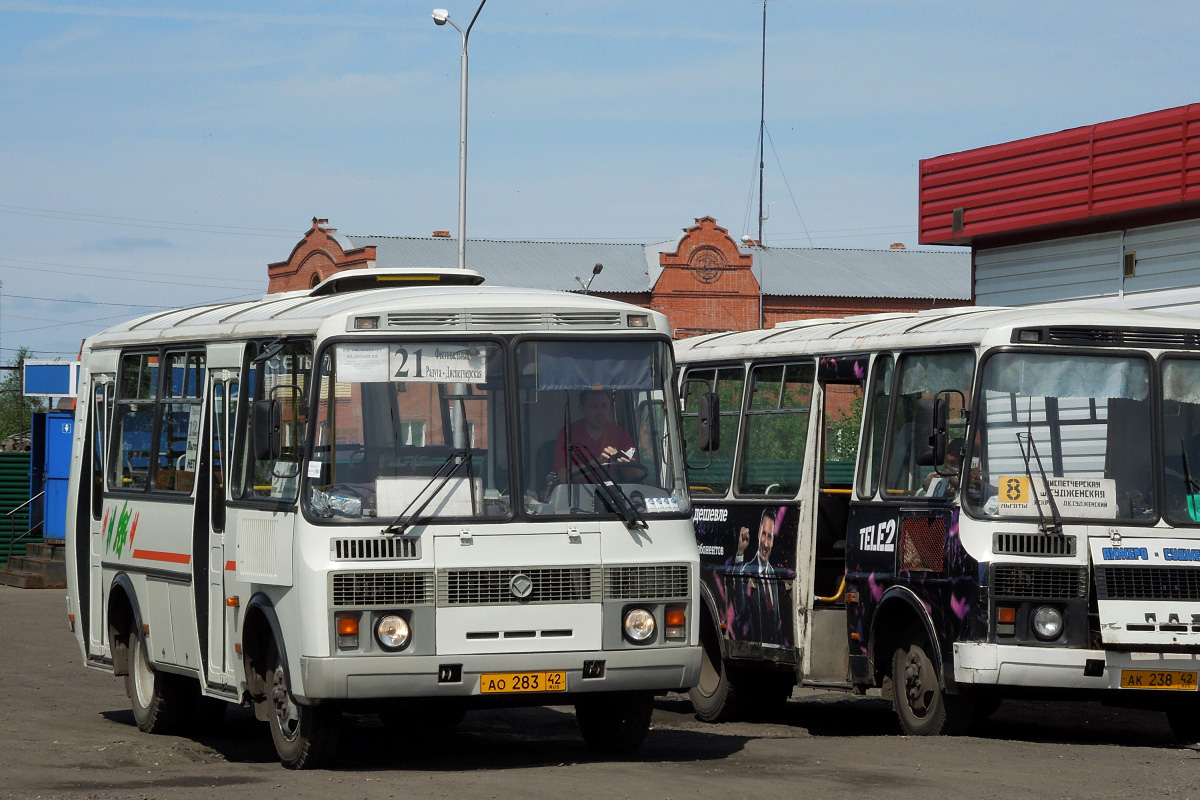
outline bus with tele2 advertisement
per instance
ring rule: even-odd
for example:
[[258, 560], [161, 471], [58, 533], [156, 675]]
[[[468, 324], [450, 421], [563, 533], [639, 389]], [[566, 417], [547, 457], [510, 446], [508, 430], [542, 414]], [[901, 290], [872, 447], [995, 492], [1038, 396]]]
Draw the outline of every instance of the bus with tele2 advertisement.
[[701, 641], [704, 653], [699, 684], [689, 693], [699, 716], [710, 721], [786, 700], [794, 684], [881, 691], [894, 705], [902, 730], [915, 736], [959, 732], [990, 714], [1008, 696], [1080, 697], [1163, 711], [1179, 739], [1196, 741], [1200, 727], [1200, 321], [1152, 312], [1030, 307], [1010, 309], [974, 307], [782, 323], [773, 329], [705, 335], [677, 343], [687, 416], [716, 415], [710, 436], [688, 448], [688, 469], [702, 569]]
[[147, 733], [182, 732], [220, 720], [228, 704], [248, 704], [267, 725], [280, 759], [289, 768], [312, 768], [334, 760], [341, 712], [371, 713], [411, 737], [454, 725], [470, 708], [534, 704], [573, 705], [584, 740], [599, 751], [628, 754], [640, 746], [649, 728], [654, 695], [692, 687], [699, 673], [698, 621], [693, 608], [699, 569], [684, 471], [669, 326], [659, 313], [599, 298], [549, 291], [484, 286], [472, 270], [361, 270], [339, 273], [309, 290], [272, 294], [263, 299], [160, 312], [89, 337], [83, 349], [68, 502], [68, 612], [86, 666], [123, 677], [138, 726]]

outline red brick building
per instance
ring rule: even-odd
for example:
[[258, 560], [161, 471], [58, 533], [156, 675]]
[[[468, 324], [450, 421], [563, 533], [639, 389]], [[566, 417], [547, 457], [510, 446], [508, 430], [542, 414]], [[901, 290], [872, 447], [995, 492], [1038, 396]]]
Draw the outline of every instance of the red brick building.
[[[662, 312], [670, 319], [677, 338], [713, 331], [749, 329], [795, 319], [963, 305], [971, 302], [969, 255], [964, 252], [761, 247], [753, 243], [738, 243], [710, 217], [701, 217], [678, 240], [644, 244], [467, 240], [467, 266], [483, 274], [490, 284], [580, 290], [590, 281], [590, 292]], [[453, 267], [458, 263], [456, 241], [440, 233], [430, 238], [344, 235], [317, 218], [286, 260], [268, 265], [269, 293], [310, 288], [339, 270], [381, 267]], [[594, 264], [604, 264], [601, 273], [592, 275]]]

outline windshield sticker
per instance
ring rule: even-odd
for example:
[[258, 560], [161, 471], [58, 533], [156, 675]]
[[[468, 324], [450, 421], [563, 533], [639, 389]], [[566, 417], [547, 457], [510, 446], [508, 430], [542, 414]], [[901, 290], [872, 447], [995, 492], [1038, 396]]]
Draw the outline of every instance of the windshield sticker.
[[361, 383], [384, 382], [388, 380], [389, 370], [388, 351], [386, 345], [347, 344], [337, 347], [337, 380], [341, 382], [356, 382]]
[[393, 382], [457, 383], [481, 384], [486, 382], [486, 352], [482, 347], [420, 344], [405, 344], [391, 347], [389, 370]]
[[[1059, 512], [1063, 517], [1111, 519], [1118, 515], [1115, 480], [1106, 478], [1052, 477], [1046, 480]], [[998, 503], [998, 513], [1002, 516], [1026, 516], [1038, 514], [1038, 505], [1043, 516], [1053, 517], [1044, 483], [1040, 488], [1032, 487], [1029, 476], [1006, 475], [999, 478]], [[1033, 488], [1037, 488], [1035, 505]]]

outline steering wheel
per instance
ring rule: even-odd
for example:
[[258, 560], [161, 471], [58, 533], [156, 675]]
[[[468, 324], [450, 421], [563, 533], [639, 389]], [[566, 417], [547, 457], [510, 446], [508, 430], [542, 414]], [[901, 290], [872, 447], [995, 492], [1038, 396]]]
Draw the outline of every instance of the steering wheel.
[[620, 482], [629, 483], [635, 483], [640, 482], [649, 475], [649, 468], [637, 461], [609, 461], [601, 462], [600, 466]]
[[[605, 462], [597, 462], [601, 471], [606, 472], [616, 481], [622, 483], [634, 483], [641, 482], [649, 473], [649, 469], [641, 463], [634, 461], [609, 461]], [[588, 475], [580, 465], [574, 465], [571, 471], [571, 477], [572, 481], [587, 479]]]

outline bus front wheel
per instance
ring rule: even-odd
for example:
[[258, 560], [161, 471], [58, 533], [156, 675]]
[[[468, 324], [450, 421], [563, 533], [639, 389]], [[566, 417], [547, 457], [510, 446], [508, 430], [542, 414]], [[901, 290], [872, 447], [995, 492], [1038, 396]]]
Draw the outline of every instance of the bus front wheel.
[[321, 767], [329, 762], [336, 751], [340, 709], [333, 705], [305, 705], [297, 702], [288, 685], [287, 675], [276, 647], [272, 644], [266, 661], [268, 669], [265, 679], [267, 695], [263, 701], [267, 706], [266, 713], [274, 746], [283, 766], [290, 769], [309, 769]]
[[963, 733], [973, 720], [968, 698], [948, 695], [942, 688], [939, 671], [929, 655], [931, 649], [922, 636], [909, 636], [906, 644], [895, 651], [892, 660], [892, 675], [895, 691], [895, 708], [903, 732], [912, 736], [953, 735]]
[[576, 716], [584, 741], [594, 750], [613, 755], [629, 755], [640, 747], [649, 731], [653, 709], [653, 694], [644, 692], [629, 692], [620, 694], [597, 694], [580, 700], [576, 705]]
[[184, 677], [155, 670], [149, 661], [145, 636], [132, 631], [129, 635], [129, 667], [125, 677], [127, 693], [130, 697], [133, 714], [139, 729], [146, 733], [165, 734], [178, 732], [185, 726], [198, 699], [198, 691], [193, 692], [193, 682]]
[[731, 673], [731, 669], [722, 657], [720, 645], [713, 634], [709, 633], [711, 627], [704, 627], [701, 639], [701, 658], [700, 673], [697, 685], [688, 691], [689, 697], [698, 718], [706, 722], [719, 722], [728, 720], [733, 716], [737, 703], [737, 691]]

